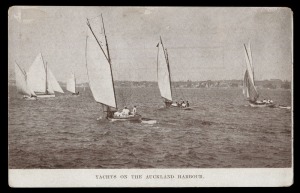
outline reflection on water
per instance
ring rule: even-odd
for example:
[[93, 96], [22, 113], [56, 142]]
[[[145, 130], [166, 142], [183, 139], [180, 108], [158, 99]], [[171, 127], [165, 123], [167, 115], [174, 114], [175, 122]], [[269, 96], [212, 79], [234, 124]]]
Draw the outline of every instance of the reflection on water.
[[[225, 167], [229, 168], [250, 167], [291, 167], [291, 110], [285, 109], [259, 108], [251, 108], [247, 106], [240, 89], [182, 89], [183, 92], [174, 92], [177, 99], [183, 97], [191, 103], [193, 110], [187, 111], [177, 109], [160, 109], [163, 104], [157, 88], [116, 88], [118, 105], [121, 109], [126, 104], [130, 109], [136, 104], [139, 113], [144, 117], [157, 120], [151, 123], [109, 122], [96, 120], [102, 112], [101, 106], [94, 101], [88, 89], [79, 96], [72, 96], [68, 93], [58, 95], [54, 98], [43, 99], [36, 101], [23, 101], [15, 92], [15, 88], [11, 87], [9, 91], [8, 106], [9, 168], [148, 168], [214, 168]], [[291, 106], [291, 94], [289, 90], [262, 90], [261, 95], [268, 95], [276, 102], [282, 105]]]

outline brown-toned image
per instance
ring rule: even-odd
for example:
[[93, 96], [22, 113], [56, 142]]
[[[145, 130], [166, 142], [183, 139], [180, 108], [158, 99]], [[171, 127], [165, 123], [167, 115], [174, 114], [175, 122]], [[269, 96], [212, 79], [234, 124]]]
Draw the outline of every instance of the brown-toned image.
[[[204, 169], [221, 168], [225, 169], [242, 168], [292, 168], [293, 152], [292, 104], [293, 36], [293, 14], [290, 8], [208, 7], [73, 7], [13, 6], [8, 11], [8, 164], [10, 171], [28, 169], [110, 169]], [[10, 186], [15, 186], [10, 178]], [[176, 176], [181, 179], [187, 176]]]

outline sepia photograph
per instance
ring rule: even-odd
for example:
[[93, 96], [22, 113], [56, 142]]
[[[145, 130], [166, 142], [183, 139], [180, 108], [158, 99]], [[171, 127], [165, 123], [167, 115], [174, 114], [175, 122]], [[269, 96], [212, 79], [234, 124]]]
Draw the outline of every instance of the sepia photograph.
[[239, 187], [247, 186], [270, 187], [292, 186], [293, 182], [293, 11], [287, 7], [151, 7], [59, 6], [13, 6], [8, 9], [8, 181], [10, 187]]

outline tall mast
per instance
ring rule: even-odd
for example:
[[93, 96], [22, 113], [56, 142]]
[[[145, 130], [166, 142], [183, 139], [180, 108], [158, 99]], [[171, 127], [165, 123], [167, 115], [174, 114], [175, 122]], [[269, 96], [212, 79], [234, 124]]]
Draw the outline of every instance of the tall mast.
[[107, 38], [105, 31], [104, 23], [103, 18], [101, 13], [102, 22], [103, 26], [103, 30], [105, 38], [107, 51], [109, 62], [111, 65], [111, 60], [109, 50]]
[[251, 46], [250, 39], [249, 42], [249, 53], [250, 51], [249, 56], [251, 59], [251, 66], [253, 74], [253, 80], [255, 80], [254, 77], [254, 73], [253, 60], [252, 55]]
[[170, 84], [171, 96], [173, 95], [172, 92], [172, 87], [171, 76], [169, 62], [168, 58], [167, 49], [166, 51], [163, 45], [161, 36], [160, 35], [160, 39], [164, 53], [167, 65], [167, 67], [169, 74], [169, 80]]
[[48, 90], [47, 77], [47, 63], [45, 63], [43, 57], [42, 52], [41, 54], [42, 60], [44, 65], [46, 77], [45, 82], [45, 89], [46, 87], [45, 93], [48, 94]]
[[112, 79], [113, 87], [115, 102], [117, 108], [117, 103], [115, 91], [114, 80], [112, 70], [111, 58], [110, 57], [108, 44], [106, 35], [105, 30], [103, 18], [101, 13], [102, 22], [103, 26], [103, 30], [105, 38], [107, 51], [108, 57], [108, 61], [110, 65], [110, 70]]
[[[109, 63], [110, 67], [111, 75], [112, 79], [113, 89], [115, 101], [116, 106], [117, 108], [117, 103], [115, 91], [114, 82], [112, 71], [112, 68], [111, 61], [110, 57], [106, 56], [106, 55], [100, 43], [99, 42], [99, 41], [94, 33], [94, 32], [91, 27], [88, 18], [87, 20], [87, 24], [92, 33], [96, 40], [104, 55]], [[109, 53], [107, 41], [105, 32], [103, 19], [102, 18], [104, 33], [106, 42], [108, 54], [109, 56]], [[110, 106], [105, 105], [108, 107]], [[87, 41], [87, 38], [86, 39]]]
[[[249, 63], [251, 66], [253, 78], [253, 85], [255, 85], [254, 77], [254, 73], [253, 69], [254, 71], [252, 64], [251, 65], [250, 60], [249, 56], [250, 58], [247, 48], [247, 47], [244, 43], [244, 47], [246, 52], [247, 58], [249, 62]], [[249, 71], [248, 72], [249, 74]]]
[[74, 88], [76, 94], [76, 80], [75, 73], [73, 71], [74, 80], [75, 86], [74, 84], [75, 90]]

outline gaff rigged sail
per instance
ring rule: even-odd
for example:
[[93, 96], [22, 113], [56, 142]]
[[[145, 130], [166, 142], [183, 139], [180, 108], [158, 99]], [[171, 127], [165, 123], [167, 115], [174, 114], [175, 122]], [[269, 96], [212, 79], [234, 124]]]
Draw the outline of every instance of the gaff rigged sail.
[[163, 46], [162, 41], [158, 44], [157, 67], [157, 79], [160, 92], [160, 93], [162, 97], [171, 101], [172, 101], [172, 95], [171, 84], [170, 75], [169, 66], [166, 54]]

